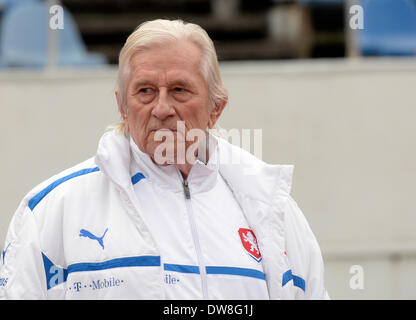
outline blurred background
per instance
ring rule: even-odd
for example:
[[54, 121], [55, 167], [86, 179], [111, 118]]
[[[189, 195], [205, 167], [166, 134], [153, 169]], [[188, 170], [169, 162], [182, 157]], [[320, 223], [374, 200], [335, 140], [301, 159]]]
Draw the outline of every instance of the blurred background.
[[326, 285], [332, 299], [416, 299], [416, 215], [414, 201], [416, 174], [415, 126], [416, 112], [416, 0], [295, 0], [289, 1], [253, 0], [70, 0], [60, 1], [24, 0], [0, 0], [0, 110], [2, 117], [0, 132], [0, 250], [5, 248], [4, 240], [10, 220], [20, 201], [29, 190], [45, 179], [95, 154], [99, 138], [107, 126], [119, 120], [114, 94], [118, 54], [128, 35], [142, 22], [158, 18], [178, 19], [199, 24], [209, 33], [216, 47], [224, 84], [229, 92], [229, 104], [219, 122], [224, 129], [262, 129], [262, 158], [268, 163], [295, 164], [293, 196], [303, 211], [321, 247], [325, 263]]

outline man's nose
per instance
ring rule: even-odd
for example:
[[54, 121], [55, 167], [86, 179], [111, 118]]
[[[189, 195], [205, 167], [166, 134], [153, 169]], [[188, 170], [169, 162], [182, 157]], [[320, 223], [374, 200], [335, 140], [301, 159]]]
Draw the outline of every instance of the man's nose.
[[175, 111], [172, 105], [171, 104], [167, 90], [163, 88], [159, 92], [158, 99], [156, 104], [153, 108], [152, 111], [152, 115], [162, 121], [169, 117], [174, 115]]

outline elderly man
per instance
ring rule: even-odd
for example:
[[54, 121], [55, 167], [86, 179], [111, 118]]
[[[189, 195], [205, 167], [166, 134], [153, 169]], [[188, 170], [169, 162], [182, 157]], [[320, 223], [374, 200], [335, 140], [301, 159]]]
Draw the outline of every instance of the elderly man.
[[214, 46], [205, 31], [198, 26], [180, 21], [157, 20], [144, 23], [130, 35], [120, 53], [118, 84], [115, 94], [122, 120], [119, 125], [105, 133], [101, 139], [96, 156], [45, 181], [28, 193], [20, 205], [11, 223], [2, 256], [0, 298], [105, 299], [316, 299], [329, 298], [324, 286], [323, 263], [318, 244], [303, 215], [290, 195], [292, 167], [267, 164], [228, 142], [209, 133], [221, 115], [227, 102], [227, 94], [222, 85]]

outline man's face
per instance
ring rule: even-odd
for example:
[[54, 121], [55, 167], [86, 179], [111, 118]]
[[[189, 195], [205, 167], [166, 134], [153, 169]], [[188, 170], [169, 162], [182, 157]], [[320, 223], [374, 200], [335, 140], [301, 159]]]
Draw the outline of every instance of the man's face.
[[172, 130], [175, 141], [175, 156], [178, 137], [183, 142], [185, 137], [181, 136], [177, 125], [178, 121], [183, 121], [185, 126], [185, 133], [192, 129], [199, 129], [204, 131], [208, 127], [212, 127], [220, 115], [225, 104], [216, 109], [210, 102], [207, 85], [200, 71], [201, 51], [196, 45], [188, 41], [178, 41], [161, 45], [156, 45], [146, 50], [135, 53], [130, 60], [130, 78], [127, 86], [126, 95], [127, 113], [121, 111], [124, 122], [129, 133], [141, 151], [148, 154], [153, 158], [156, 149], [162, 142], [155, 139], [156, 131], [165, 129]]

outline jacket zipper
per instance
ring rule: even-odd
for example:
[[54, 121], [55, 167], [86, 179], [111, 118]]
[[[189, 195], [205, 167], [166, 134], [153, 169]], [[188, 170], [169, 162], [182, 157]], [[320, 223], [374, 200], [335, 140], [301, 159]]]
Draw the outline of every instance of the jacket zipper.
[[190, 190], [189, 189], [188, 180], [184, 179], [182, 184], [184, 189], [185, 198], [185, 202], [190, 223], [191, 231], [193, 238], [195, 248], [198, 262], [200, 271], [203, 299], [206, 300], [208, 299], [207, 281], [205, 264], [203, 260], [201, 247], [199, 242], [199, 238], [196, 225], [195, 218], [191, 202]]

